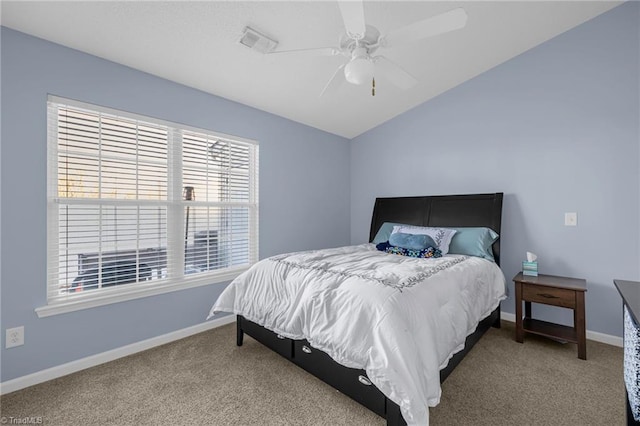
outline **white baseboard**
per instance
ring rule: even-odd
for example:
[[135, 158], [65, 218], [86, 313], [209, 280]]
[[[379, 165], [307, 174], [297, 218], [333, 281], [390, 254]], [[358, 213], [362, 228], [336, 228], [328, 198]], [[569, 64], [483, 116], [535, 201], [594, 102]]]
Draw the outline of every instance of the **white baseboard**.
[[235, 321], [235, 315], [228, 315], [221, 318], [212, 320], [179, 330], [131, 344], [50, 368], [0, 383], [0, 395], [6, 394], [12, 392], [57, 378], [82, 370], [143, 351], [202, 332], [228, 324]]
[[[587, 330], [586, 335], [587, 339], [619, 347], [623, 347], [623, 338], [598, 332]], [[501, 312], [501, 319], [511, 322], [515, 322], [515, 314], [510, 313], [506, 312]]]

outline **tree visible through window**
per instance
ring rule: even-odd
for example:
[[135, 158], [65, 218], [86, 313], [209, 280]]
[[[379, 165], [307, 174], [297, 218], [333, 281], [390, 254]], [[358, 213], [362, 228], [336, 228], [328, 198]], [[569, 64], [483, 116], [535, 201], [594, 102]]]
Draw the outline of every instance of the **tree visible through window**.
[[258, 147], [255, 142], [118, 111], [51, 97], [48, 106], [49, 136], [48, 269], [48, 301], [52, 302], [147, 286], [176, 285], [191, 281], [214, 282], [227, 276], [230, 272], [244, 268], [257, 260], [258, 176]]

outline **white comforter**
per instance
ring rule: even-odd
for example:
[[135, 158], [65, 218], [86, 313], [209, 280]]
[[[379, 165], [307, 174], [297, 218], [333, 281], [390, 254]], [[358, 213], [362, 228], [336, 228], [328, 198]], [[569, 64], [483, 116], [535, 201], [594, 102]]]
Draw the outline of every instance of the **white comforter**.
[[438, 405], [441, 394], [439, 372], [454, 354], [463, 348], [466, 336], [474, 331], [479, 321], [491, 313], [505, 296], [505, 278], [497, 264], [481, 258], [453, 255], [448, 255], [438, 259], [416, 259], [377, 251], [373, 243], [354, 246], [276, 256], [261, 261], [237, 278], [225, 289], [211, 309], [210, 318], [217, 312], [230, 312], [241, 315], [279, 334], [294, 339], [305, 339], [344, 366], [366, 370], [368, 377], [386, 396], [398, 404], [408, 425], [428, 425], [428, 407]]

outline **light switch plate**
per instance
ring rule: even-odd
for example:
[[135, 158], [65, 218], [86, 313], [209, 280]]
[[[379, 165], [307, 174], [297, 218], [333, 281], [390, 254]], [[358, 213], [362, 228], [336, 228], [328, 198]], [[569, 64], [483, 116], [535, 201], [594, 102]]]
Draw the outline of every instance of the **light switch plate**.
[[575, 212], [569, 212], [565, 213], [565, 226], [577, 226], [577, 213]]

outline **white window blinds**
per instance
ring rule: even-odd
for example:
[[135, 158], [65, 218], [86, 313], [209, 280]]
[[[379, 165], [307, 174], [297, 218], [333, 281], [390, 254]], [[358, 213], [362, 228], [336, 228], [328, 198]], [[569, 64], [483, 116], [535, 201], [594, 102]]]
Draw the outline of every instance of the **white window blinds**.
[[228, 279], [231, 272], [241, 270], [258, 260], [258, 147], [255, 142], [58, 98], [50, 97], [48, 105], [49, 143], [48, 262], [47, 298], [49, 303], [102, 296], [108, 292], [122, 292], [197, 282], [208, 283]]

